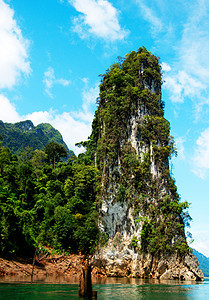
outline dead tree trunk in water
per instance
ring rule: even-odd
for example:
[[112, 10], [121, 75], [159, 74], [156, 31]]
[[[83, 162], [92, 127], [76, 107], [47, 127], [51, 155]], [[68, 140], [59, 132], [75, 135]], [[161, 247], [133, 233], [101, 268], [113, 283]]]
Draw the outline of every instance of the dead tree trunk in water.
[[79, 297], [85, 297], [91, 299], [92, 297], [97, 298], [97, 292], [93, 291], [92, 292], [92, 287], [91, 272], [92, 270], [90, 265], [88, 261], [85, 261], [84, 265], [83, 265], [81, 273], [79, 279]]
[[35, 253], [33, 258], [33, 262], [31, 276], [31, 283], [33, 280], [34, 268], [35, 264], [36, 256], [39, 244], [38, 242], [35, 250]]

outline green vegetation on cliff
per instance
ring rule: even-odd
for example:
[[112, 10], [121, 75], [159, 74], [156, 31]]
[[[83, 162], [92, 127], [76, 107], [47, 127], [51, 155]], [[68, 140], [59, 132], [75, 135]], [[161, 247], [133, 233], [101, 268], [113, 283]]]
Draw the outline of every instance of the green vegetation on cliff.
[[43, 123], [36, 126], [29, 120], [12, 124], [10, 123], [5, 123], [0, 120], [0, 134], [4, 140], [2, 142], [4, 147], [8, 147], [12, 153], [19, 155], [23, 151], [24, 151], [27, 146], [34, 149], [43, 150], [46, 145], [51, 142], [55, 142], [55, 143], [63, 145], [66, 149], [68, 158], [74, 155], [73, 151], [69, 150], [62, 137], [59, 131], [54, 128], [48, 123]]
[[96, 153], [96, 164], [101, 174], [101, 202], [110, 199], [123, 202], [127, 201], [134, 209], [135, 223], [142, 227], [139, 241], [141, 245], [139, 251], [155, 254], [170, 253], [177, 251], [182, 255], [190, 251], [185, 238], [184, 227], [191, 219], [186, 210], [188, 206], [187, 202], [180, 202], [175, 183], [169, 171], [169, 159], [176, 154], [173, 138], [170, 134], [170, 124], [164, 117], [164, 103], [161, 99], [161, 69], [158, 59], [143, 47], [136, 52], [134, 50], [118, 63], [113, 64], [102, 77], [98, 106], [93, 123], [93, 131], [87, 146], [89, 154]]

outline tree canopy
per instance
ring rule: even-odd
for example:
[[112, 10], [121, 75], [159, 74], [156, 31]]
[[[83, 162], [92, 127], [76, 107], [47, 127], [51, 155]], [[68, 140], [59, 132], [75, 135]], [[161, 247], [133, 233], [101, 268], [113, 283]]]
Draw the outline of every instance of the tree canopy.
[[65, 162], [60, 162], [60, 158], [67, 154], [63, 146], [53, 142], [45, 147], [44, 151], [40, 150], [28, 148], [18, 156], [13, 155], [7, 147], [0, 146], [0, 255], [6, 255], [15, 254], [30, 255], [38, 243], [43, 247], [47, 246], [53, 248], [56, 252], [83, 253], [91, 253], [95, 248], [99, 233], [97, 223], [98, 215], [95, 202], [96, 196], [96, 185], [98, 174], [98, 170], [91, 164], [85, 164], [84, 160], [80, 157], [69, 160]]

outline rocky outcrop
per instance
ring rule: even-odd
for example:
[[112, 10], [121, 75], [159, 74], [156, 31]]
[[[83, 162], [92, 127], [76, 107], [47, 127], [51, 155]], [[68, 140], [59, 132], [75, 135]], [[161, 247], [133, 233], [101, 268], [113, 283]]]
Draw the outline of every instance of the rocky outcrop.
[[122, 242], [120, 246], [113, 247], [114, 242], [110, 242], [108, 246], [103, 249], [99, 254], [95, 255], [94, 260], [94, 265], [101, 269], [106, 276], [111, 277], [122, 277], [145, 278], [149, 278], [165, 280], [173, 280], [198, 281], [204, 281], [204, 276], [201, 270], [198, 269], [199, 263], [196, 257], [192, 254], [188, 254], [184, 257], [180, 257], [177, 253], [171, 255], [163, 256], [156, 257], [152, 255], [147, 253], [141, 254], [135, 252], [131, 247], [127, 247]]
[[121, 64], [114, 64], [104, 76], [100, 88], [100, 99], [93, 126], [91, 145], [96, 145], [95, 150], [96, 165], [101, 173], [101, 187], [99, 196], [100, 202], [100, 228], [109, 238], [108, 244], [95, 257], [96, 264], [104, 266], [107, 276], [124, 276], [169, 279], [196, 280], [203, 280], [203, 273], [199, 271], [196, 259], [190, 254], [188, 245], [186, 240], [184, 226], [191, 219], [185, 210], [189, 207], [187, 202], [181, 203], [174, 180], [169, 169], [169, 160], [175, 152], [174, 140], [170, 135], [170, 124], [164, 117], [164, 103], [161, 98], [161, 89], [162, 77], [158, 58], [142, 47], [137, 51], [130, 52]]

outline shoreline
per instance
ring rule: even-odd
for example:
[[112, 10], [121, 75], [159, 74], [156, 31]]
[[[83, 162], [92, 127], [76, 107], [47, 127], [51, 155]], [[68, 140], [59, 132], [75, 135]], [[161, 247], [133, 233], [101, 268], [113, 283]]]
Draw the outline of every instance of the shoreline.
[[[16, 257], [8, 259], [4, 258], [0, 258], [0, 283], [12, 283], [10, 282], [18, 283], [28, 283], [59, 284], [78, 284], [79, 280], [79, 276], [82, 269], [83, 255], [55, 255], [49, 254], [46, 256], [36, 257], [35, 263], [33, 268], [33, 258], [26, 258]], [[126, 283], [137, 282], [143, 282], [145, 281], [155, 283], [162, 283], [167, 282], [175, 284], [177, 283], [184, 284], [188, 283], [189, 284], [203, 283], [205, 281], [188, 281], [175, 279], [171, 280], [167, 280], [150, 278], [136, 278], [128, 276], [123, 277], [119, 276], [111, 277], [107, 276], [106, 272], [100, 268], [94, 266], [92, 269], [92, 284], [103, 283], [113, 283], [122, 282]], [[204, 277], [204, 279], [209, 279], [209, 277]]]
[[[82, 268], [83, 255], [68, 255], [70, 256], [62, 255], [51, 255], [49, 256], [40, 258], [36, 258], [35, 263], [33, 268], [33, 258], [22, 258], [18, 257], [7, 259], [9, 258], [0, 258], [0, 278], [11, 277], [15, 277], [31, 279], [31, 276], [34, 280], [38, 278], [43, 281], [46, 278], [60, 278], [64, 278], [65, 281], [72, 281], [72, 277], [75, 282], [78, 282], [80, 273]], [[105, 277], [105, 274], [97, 268], [93, 268], [92, 273], [92, 279], [97, 278]]]
[[[139, 286], [148, 285], [171, 285], [175, 286], [194, 285], [201, 285], [205, 283], [205, 281], [183, 281], [175, 279], [176, 280], [168, 280], [152, 279], [138, 278], [116, 277], [111, 277], [97, 278], [95, 277], [92, 281], [92, 285], [104, 285], [108, 284], [113, 285], [141, 285]], [[34, 277], [33, 281], [30, 280], [30, 277], [18, 276], [10, 276], [6, 276], [0, 277], [0, 284], [27, 284], [60, 285], [58, 284], [65, 285], [74, 285], [79, 286], [79, 282], [76, 277], [68, 277], [62, 276], [58, 277], [48, 276], [42, 278], [38, 277]], [[209, 278], [204, 278], [208, 281], [209, 281]]]

